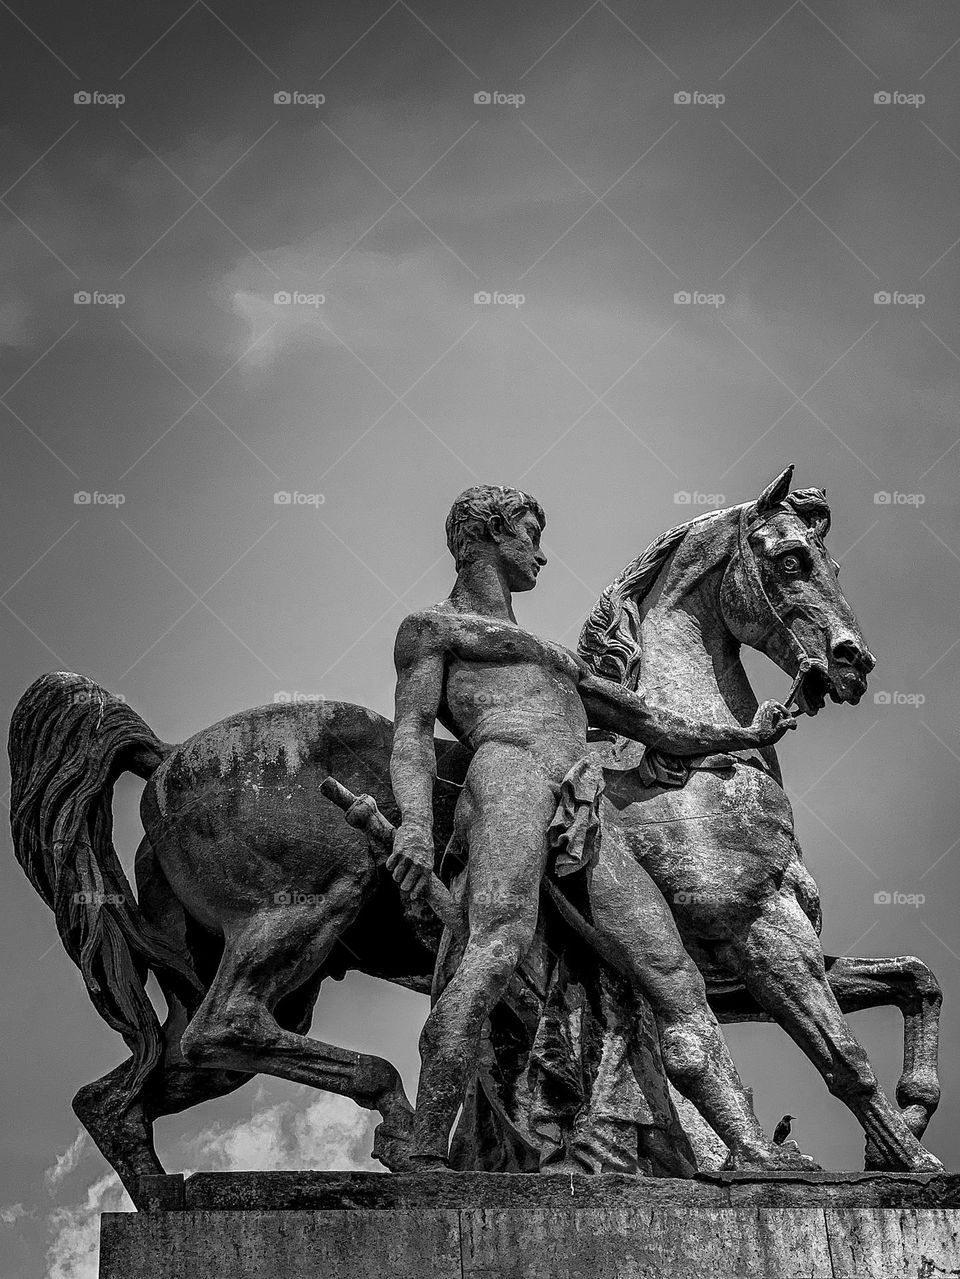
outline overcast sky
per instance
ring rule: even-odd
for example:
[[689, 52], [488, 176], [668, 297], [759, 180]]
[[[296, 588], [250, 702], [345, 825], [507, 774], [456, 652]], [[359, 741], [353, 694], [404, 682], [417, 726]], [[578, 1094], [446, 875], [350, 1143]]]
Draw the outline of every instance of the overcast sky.
[[[156, 2], [123, 8], [16, 1], [0, 10], [5, 59], [0, 195], [3, 576], [0, 582], [3, 714], [44, 669], [81, 670], [129, 700], [164, 740], [178, 741], [233, 711], [300, 691], [391, 710], [393, 636], [404, 612], [442, 597], [453, 580], [442, 527], [451, 499], [471, 482], [522, 484], [546, 506], [548, 568], [518, 614], [529, 627], [571, 643], [601, 588], [658, 533], [706, 506], [748, 499], [792, 460], [798, 484], [827, 486], [844, 589], [879, 660], [870, 694], [858, 708], [830, 706], [785, 743], [780, 755], [808, 864], [822, 890], [828, 952], [924, 956], [945, 984], [942, 1106], [928, 1144], [953, 1167], [960, 1141], [958, 1044], [960, 692], [958, 463], [960, 118], [957, 97], [960, 13], [947, 3], [569, 0], [519, 5]], [[0, 1271], [14, 1279], [91, 1279], [96, 1213], [119, 1199], [102, 1158], [76, 1141], [71, 1095], [122, 1058], [122, 1043], [98, 1018], [7, 842], [0, 873], [4, 1125], [0, 1183]], [[318, 1166], [327, 1123], [342, 1125], [337, 1158], [355, 1161], [368, 1117], [320, 1107], [304, 1089], [266, 1080], [158, 1127], [167, 1167], [265, 1166]], [[862, 1167], [861, 1132], [779, 1029], [733, 1028], [729, 1039], [767, 1127], [790, 1110], [798, 1142], [828, 1168]], [[414, 1091], [423, 999], [353, 977], [321, 994], [315, 1028], [326, 1040], [391, 1056]], [[903, 1036], [899, 1016], [886, 1009], [852, 1019], [889, 1089], [895, 1085]], [[139, 837], [134, 782], [118, 787], [117, 844], [128, 864]], [[761, 695], [784, 695], [790, 682], [761, 659], [751, 663]], [[876, 904], [878, 891], [924, 896], [921, 905]]]

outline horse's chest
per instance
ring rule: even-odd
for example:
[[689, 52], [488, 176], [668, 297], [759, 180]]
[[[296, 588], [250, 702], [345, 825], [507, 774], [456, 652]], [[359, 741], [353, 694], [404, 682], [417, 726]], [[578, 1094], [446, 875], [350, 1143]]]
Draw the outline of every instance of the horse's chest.
[[778, 884], [797, 857], [790, 808], [782, 789], [765, 772], [750, 768], [739, 768], [723, 773], [694, 772], [682, 788], [653, 788], [645, 794], [608, 784], [607, 795], [620, 810], [625, 832], [634, 854], [646, 864], [656, 880], [674, 883], [693, 875], [740, 894], [747, 890], [762, 894]]

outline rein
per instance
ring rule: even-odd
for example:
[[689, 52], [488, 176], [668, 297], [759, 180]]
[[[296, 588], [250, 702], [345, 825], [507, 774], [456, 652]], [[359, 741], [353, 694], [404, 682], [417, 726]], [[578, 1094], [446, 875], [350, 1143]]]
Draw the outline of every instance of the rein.
[[[765, 589], [753, 550], [749, 543], [747, 513], [750, 506], [745, 506], [740, 513], [738, 524], [738, 544], [744, 575], [751, 591], [774, 622], [765, 633], [778, 632], [797, 658], [798, 670], [784, 704], [788, 709], [796, 697], [804, 678], [816, 664], [801, 642], [776, 610]], [[764, 521], [758, 521], [757, 527]]]

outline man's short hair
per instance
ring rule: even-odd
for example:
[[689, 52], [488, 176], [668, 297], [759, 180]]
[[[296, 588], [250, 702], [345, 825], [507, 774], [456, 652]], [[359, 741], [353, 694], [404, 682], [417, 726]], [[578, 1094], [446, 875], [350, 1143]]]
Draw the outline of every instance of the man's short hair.
[[464, 490], [454, 501], [446, 521], [447, 544], [459, 570], [466, 561], [469, 548], [472, 544], [488, 540], [488, 521], [494, 516], [500, 516], [509, 527], [514, 528], [525, 513], [532, 512], [544, 529], [546, 521], [542, 507], [536, 499], [521, 490], [502, 486], [478, 485]]

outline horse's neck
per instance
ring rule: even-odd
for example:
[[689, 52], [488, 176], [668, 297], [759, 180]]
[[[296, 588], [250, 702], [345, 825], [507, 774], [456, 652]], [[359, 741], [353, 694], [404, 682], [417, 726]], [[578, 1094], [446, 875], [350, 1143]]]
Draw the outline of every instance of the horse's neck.
[[[740, 645], [728, 631], [716, 603], [716, 581], [708, 574], [686, 592], [656, 591], [641, 620], [642, 654], [639, 686], [656, 694], [658, 700], [695, 721], [745, 725], [752, 720], [758, 704], [740, 659]], [[782, 775], [774, 746], [758, 751], [737, 752], [761, 766], [780, 783]]]
[[757, 710], [757, 702], [740, 659], [740, 646], [726, 627], [716, 607], [714, 584], [707, 575], [681, 596], [663, 591], [648, 607], [642, 620], [642, 661], [639, 686], [656, 693], [667, 704], [692, 718], [718, 723], [748, 724]]

